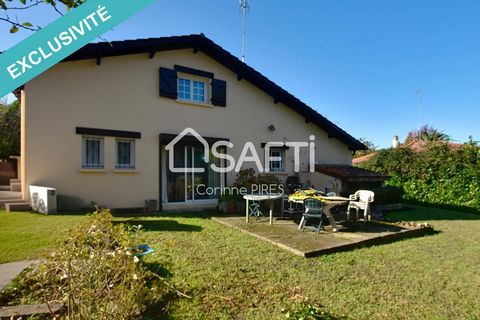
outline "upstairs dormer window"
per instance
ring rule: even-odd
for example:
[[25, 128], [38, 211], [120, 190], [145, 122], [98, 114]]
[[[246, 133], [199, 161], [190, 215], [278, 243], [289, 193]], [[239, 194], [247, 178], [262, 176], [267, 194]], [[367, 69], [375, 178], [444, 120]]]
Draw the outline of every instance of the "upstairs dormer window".
[[188, 101], [199, 103], [207, 103], [207, 80], [193, 79], [185, 77], [179, 76], [178, 79], [178, 99]]
[[183, 66], [175, 65], [173, 69], [160, 67], [160, 79], [159, 83], [160, 91], [160, 96], [176, 100], [180, 102], [183, 101], [190, 102], [194, 104], [203, 104], [223, 107], [227, 107], [227, 85], [226, 81], [215, 78], [213, 73]]

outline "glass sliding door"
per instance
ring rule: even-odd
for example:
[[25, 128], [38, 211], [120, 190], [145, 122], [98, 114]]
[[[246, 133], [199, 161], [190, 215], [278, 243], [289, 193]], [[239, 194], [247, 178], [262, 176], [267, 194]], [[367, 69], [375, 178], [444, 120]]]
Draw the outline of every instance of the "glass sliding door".
[[[198, 200], [217, 199], [219, 193], [206, 192], [207, 188], [211, 189], [220, 187], [221, 183], [221, 174], [213, 171], [210, 167], [211, 162], [220, 167], [220, 160], [213, 157], [210, 151], [209, 162], [205, 162], [204, 146], [175, 146], [174, 151], [174, 164], [176, 168], [186, 168], [185, 172], [177, 173], [170, 172], [169, 167], [169, 151], [167, 151], [167, 190], [168, 202], [185, 202]], [[205, 172], [199, 173], [191, 172], [191, 168], [204, 168]]]
[[220, 159], [214, 158], [212, 153], [210, 151], [209, 158], [209, 162], [206, 164], [205, 159], [203, 148], [199, 147], [195, 147], [194, 152], [194, 156], [193, 160], [196, 168], [203, 168], [206, 170], [202, 173], [194, 173], [194, 183], [195, 187], [194, 192], [194, 198], [198, 200], [203, 199], [218, 199], [219, 194], [212, 194], [211, 192], [207, 193], [205, 189], [215, 190], [212, 188], [218, 188], [221, 184], [221, 174], [213, 171], [210, 164], [215, 163], [218, 168], [220, 165]]
[[[185, 173], [174, 173], [169, 170], [169, 151], [167, 151], [167, 192], [168, 202], [185, 202], [185, 194], [186, 184]], [[183, 147], [178, 147], [173, 150], [174, 154], [174, 168], [180, 168], [185, 167], [185, 151]]]
[[[194, 173], [192, 172], [188, 172], [188, 170], [186, 170], [185, 176], [186, 182], [187, 180], [185, 193], [186, 195], [186, 201], [193, 200], [194, 200], [193, 194], [194, 190]], [[194, 156], [194, 148], [190, 146], [185, 146], [185, 152], [184, 150], [185, 156], [185, 158], [186, 168], [192, 169], [194, 164], [193, 160]]]

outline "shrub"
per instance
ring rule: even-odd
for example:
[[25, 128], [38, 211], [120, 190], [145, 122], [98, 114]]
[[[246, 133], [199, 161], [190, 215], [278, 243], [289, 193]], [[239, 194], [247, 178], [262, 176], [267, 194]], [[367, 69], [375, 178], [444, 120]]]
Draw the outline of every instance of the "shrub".
[[242, 188], [242, 187], [246, 188], [250, 191], [252, 184], [256, 184], [256, 177], [255, 170], [251, 168], [247, 168], [249, 169], [244, 169], [239, 171], [236, 176], [236, 181], [234, 182], [234, 186], [238, 188]]
[[471, 141], [458, 148], [453, 149], [448, 143], [430, 143], [427, 150], [420, 152], [415, 152], [408, 148], [382, 150], [370, 161], [361, 165], [365, 168], [388, 174], [390, 178], [385, 185], [402, 188], [404, 192], [404, 199], [408, 201], [468, 208], [475, 210], [480, 210], [480, 157], [480, 149], [477, 142]]
[[[237, 173], [237, 178], [233, 185], [235, 187], [241, 192], [252, 193], [263, 193], [267, 192], [272, 193], [279, 193], [283, 192], [283, 185], [280, 179], [276, 175], [272, 174], [257, 174], [253, 168], [250, 168], [241, 170]], [[227, 194], [220, 197], [220, 202], [237, 201], [243, 201], [243, 194], [237, 194], [231, 195]], [[260, 202], [261, 210], [269, 210], [266, 202]], [[260, 189], [258, 188], [268, 188], [268, 190]], [[236, 211], [242, 212], [243, 208]]]
[[94, 213], [83, 220], [56, 249], [46, 255], [45, 260], [22, 277], [17, 284], [17, 297], [12, 300], [18, 303], [43, 303], [47, 301], [61, 301], [65, 307], [65, 311], [70, 319], [132, 319], [139, 318], [149, 304], [159, 301], [167, 292], [165, 283], [157, 281], [153, 274], [144, 267], [132, 253], [140, 227], [128, 228], [120, 224], [113, 224], [111, 213], [107, 210], [102, 210]]
[[353, 194], [358, 190], [364, 189], [373, 191], [375, 194], [375, 198], [374, 205], [383, 205], [400, 203], [403, 201], [403, 197], [404, 193], [403, 189], [395, 186], [380, 186], [374, 187], [364, 186], [360, 186], [354, 184], [350, 185], [343, 185], [341, 194], [347, 197], [351, 194]]
[[0, 159], [8, 160], [10, 156], [14, 155], [18, 155], [20, 152], [20, 105], [18, 101], [15, 101], [7, 107], [0, 106]]
[[250, 192], [252, 189], [252, 185], [271, 185], [280, 186], [282, 183], [278, 177], [272, 174], [260, 174], [256, 175], [255, 170], [251, 168], [247, 169], [243, 169], [237, 173], [237, 177], [234, 183], [234, 187], [241, 188], [246, 188]]

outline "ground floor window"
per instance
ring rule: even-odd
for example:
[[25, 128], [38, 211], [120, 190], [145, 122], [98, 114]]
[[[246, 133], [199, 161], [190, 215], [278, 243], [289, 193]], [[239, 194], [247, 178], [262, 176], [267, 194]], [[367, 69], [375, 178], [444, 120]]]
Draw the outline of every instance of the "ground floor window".
[[84, 136], [82, 139], [82, 168], [104, 168], [104, 137], [96, 137]]
[[123, 169], [135, 169], [135, 140], [116, 139], [116, 168]]
[[270, 153], [270, 157], [274, 157], [278, 158], [278, 160], [272, 161], [269, 162], [269, 171], [272, 172], [283, 172], [285, 171], [284, 164], [285, 150], [282, 148], [270, 148], [269, 153]]

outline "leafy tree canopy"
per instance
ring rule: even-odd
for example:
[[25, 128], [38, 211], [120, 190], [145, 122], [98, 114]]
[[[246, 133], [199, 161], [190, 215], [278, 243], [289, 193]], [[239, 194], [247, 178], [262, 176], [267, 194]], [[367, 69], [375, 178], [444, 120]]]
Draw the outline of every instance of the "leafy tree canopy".
[[20, 102], [16, 101], [8, 106], [0, 106], [0, 159], [7, 160], [11, 155], [20, 155], [20, 112], [19, 103]]
[[367, 150], [362, 150], [356, 151], [355, 156], [356, 157], [360, 157], [371, 153], [377, 150], [378, 148], [378, 147], [375, 143], [364, 138], [360, 138], [359, 140], [367, 147]]
[[60, 15], [63, 15], [64, 10], [69, 10], [78, 6], [87, 1], [85, 0], [0, 0], [0, 12], [3, 11], [0, 17], [0, 21], [8, 25], [10, 29], [10, 33], [15, 33], [22, 29], [33, 31], [37, 31], [41, 29], [41, 27], [28, 21], [19, 21], [16, 14], [22, 11], [29, 10], [37, 6], [46, 5], [50, 7]]
[[423, 126], [418, 130], [413, 130], [409, 132], [405, 141], [405, 144], [408, 145], [416, 141], [437, 142], [447, 142], [451, 140], [449, 135], [442, 132], [427, 124]]

